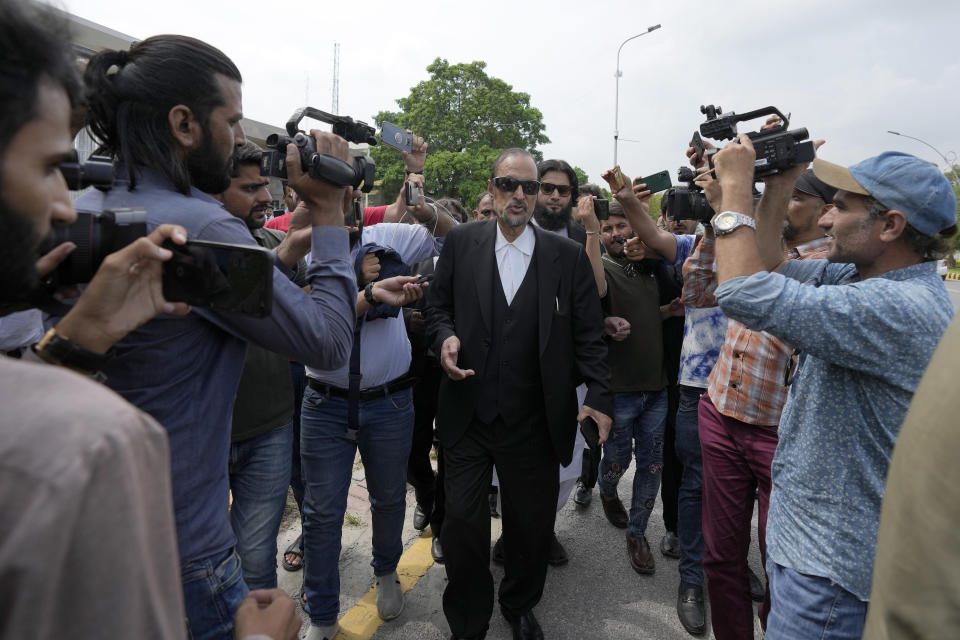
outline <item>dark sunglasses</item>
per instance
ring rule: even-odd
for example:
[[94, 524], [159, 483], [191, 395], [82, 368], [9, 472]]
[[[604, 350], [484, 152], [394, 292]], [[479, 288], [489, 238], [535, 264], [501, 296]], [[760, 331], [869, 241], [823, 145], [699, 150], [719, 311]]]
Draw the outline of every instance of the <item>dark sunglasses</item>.
[[540, 187], [540, 183], [535, 180], [518, 180], [514, 178], [502, 176], [493, 178], [493, 184], [501, 191], [507, 193], [514, 193], [519, 185], [522, 189], [524, 194], [529, 195], [535, 195]]
[[566, 196], [570, 194], [572, 189], [570, 185], [557, 185], [550, 183], [541, 183], [540, 189], [544, 194], [548, 195], [552, 194], [556, 189], [560, 196]]

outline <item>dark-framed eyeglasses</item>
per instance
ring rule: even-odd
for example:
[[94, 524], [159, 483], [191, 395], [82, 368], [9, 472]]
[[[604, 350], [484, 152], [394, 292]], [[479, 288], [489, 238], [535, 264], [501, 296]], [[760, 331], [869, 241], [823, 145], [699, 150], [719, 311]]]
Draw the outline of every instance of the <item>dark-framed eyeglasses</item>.
[[532, 195], [536, 194], [540, 187], [539, 181], [533, 180], [520, 180], [507, 176], [503, 176], [493, 178], [493, 184], [501, 191], [505, 193], [514, 193], [519, 185], [522, 189], [524, 194], [528, 195]]
[[572, 189], [571, 185], [557, 185], [545, 182], [540, 184], [540, 189], [544, 194], [549, 195], [553, 193], [555, 189], [561, 196], [566, 196], [570, 194]]

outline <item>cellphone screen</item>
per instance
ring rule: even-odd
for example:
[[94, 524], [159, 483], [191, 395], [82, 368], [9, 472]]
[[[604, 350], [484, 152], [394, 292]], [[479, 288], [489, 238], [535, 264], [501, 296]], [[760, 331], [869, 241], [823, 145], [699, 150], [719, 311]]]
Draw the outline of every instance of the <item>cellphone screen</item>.
[[176, 245], [168, 240], [163, 245], [174, 252], [174, 257], [163, 264], [163, 296], [170, 302], [182, 302], [219, 311], [233, 312], [260, 317], [268, 316], [272, 310], [273, 258], [270, 251], [260, 247], [201, 241], [189, 241], [184, 245]]

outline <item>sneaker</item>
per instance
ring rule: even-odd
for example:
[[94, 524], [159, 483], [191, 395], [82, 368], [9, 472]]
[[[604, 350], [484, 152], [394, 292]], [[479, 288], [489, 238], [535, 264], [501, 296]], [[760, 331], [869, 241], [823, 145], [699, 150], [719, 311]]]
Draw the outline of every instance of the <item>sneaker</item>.
[[574, 497], [574, 501], [576, 504], [584, 507], [589, 506], [592, 500], [592, 488], [587, 488], [582, 481], [578, 480], [576, 491]]
[[377, 611], [380, 618], [386, 621], [398, 617], [402, 611], [404, 606], [403, 594], [397, 573], [395, 571], [390, 574], [378, 577], [376, 581], [376, 599]]

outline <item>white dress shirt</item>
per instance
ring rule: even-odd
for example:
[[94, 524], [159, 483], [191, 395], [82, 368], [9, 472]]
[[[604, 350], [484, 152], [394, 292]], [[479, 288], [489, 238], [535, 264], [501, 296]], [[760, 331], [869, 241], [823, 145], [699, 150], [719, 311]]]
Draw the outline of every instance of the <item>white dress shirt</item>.
[[495, 255], [502, 286], [508, 306], [511, 303], [524, 278], [530, 263], [535, 244], [535, 233], [528, 223], [521, 235], [512, 242], [508, 242], [497, 223], [495, 250]]

